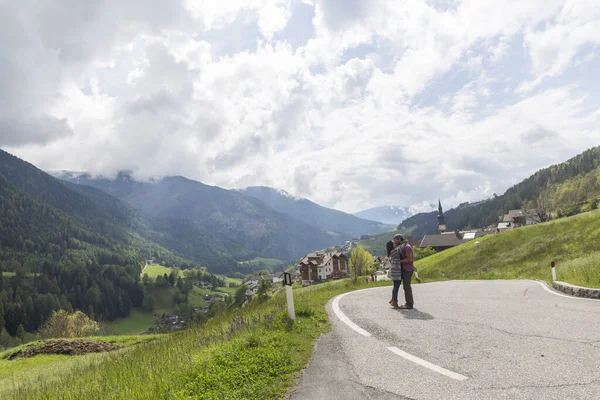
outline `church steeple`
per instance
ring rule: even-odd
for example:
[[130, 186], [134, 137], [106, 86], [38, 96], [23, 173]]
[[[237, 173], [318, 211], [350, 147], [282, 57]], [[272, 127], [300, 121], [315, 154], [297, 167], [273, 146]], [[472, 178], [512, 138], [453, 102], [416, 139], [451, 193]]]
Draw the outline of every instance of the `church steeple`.
[[438, 210], [438, 214], [437, 218], [438, 226], [439, 233], [442, 233], [446, 231], [445, 218], [442, 208], [441, 201], [439, 198]]

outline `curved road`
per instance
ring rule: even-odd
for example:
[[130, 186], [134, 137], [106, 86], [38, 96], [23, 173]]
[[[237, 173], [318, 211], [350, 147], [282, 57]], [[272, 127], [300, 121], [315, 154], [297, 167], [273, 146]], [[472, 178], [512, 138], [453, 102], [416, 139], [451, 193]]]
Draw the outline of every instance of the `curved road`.
[[520, 399], [587, 399], [600, 398], [600, 301], [569, 297], [558, 293], [538, 281], [520, 280], [516, 281], [452, 281], [413, 285], [415, 310], [394, 310], [387, 305], [392, 287], [366, 289], [335, 297], [327, 306], [333, 330], [318, 340], [312, 359], [291, 396], [292, 400], [337, 399]]

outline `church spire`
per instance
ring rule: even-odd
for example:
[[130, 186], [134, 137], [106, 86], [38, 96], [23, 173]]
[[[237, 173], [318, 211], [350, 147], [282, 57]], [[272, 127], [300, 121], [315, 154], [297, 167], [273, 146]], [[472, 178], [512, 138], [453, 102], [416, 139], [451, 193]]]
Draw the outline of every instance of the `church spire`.
[[439, 233], [442, 233], [446, 231], [445, 218], [442, 208], [441, 201], [439, 198], [438, 209], [438, 214], [437, 218], [438, 226]]

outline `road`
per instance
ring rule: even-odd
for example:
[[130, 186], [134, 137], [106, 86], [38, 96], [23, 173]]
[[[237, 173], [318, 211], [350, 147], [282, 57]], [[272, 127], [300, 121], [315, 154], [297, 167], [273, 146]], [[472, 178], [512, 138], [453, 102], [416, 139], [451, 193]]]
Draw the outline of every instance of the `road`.
[[309, 366], [304, 372], [291, 400], [338, 399], [445, 399], [600, 399], [600, 301], [567, 297], [536, 281], [516, 280], [512, 281], [452, 281], [414, 285], [415, 310], [393, 310], [387, 303], [391, 294], [391, 287], [367, 289], [341, 295], [329, 302], [327, 306], [333, 330], [319, 339]]

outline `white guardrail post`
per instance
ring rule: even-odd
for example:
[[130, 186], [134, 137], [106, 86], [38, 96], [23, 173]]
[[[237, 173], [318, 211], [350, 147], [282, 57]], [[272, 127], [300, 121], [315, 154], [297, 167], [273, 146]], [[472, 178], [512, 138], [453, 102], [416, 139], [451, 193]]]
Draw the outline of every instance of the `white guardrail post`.
[[283, 283], [286, 289], [286, 295], [288, 310], [289, 317], [293, 320], [295, 320], [295, 313], [292, 288], [292, 283], [291, 274], [289, 273], [284, 273], [284, 279]]

